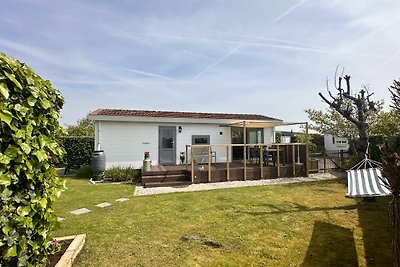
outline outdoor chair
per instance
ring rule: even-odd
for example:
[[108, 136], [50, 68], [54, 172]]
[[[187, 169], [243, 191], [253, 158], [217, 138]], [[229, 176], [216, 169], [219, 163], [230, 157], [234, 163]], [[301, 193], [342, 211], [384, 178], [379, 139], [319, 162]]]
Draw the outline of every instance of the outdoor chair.
[[249, 155], [250, 163], [253, 163], [255, 161], [256, 164], [259, 164], [260, 160], [260, 151], [259, 147], [250, 147], [249, 150]]
[[[208, 147], [192, 147], [193, 151], [193, 154], [195, 159], [198, 164], [204, 164], [208, 163]], [[211, 163], [214, 159], [214, 163], [216, 163], [216, 151], [211, 151]]]
[[269, 166], [269, 162], [271, 161], [275, 167], [276, 163], [276, 153], [274, 153], [273, 149], [266, 147], [263, 151], [263, 162], [265, 166]]

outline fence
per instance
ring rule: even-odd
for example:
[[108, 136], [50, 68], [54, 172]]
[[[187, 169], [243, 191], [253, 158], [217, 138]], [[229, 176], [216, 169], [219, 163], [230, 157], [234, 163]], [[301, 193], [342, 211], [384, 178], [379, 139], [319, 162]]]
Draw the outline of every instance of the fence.
[[343, 161], [348, 159], [349, 155], [348, 151], [345, 151], [342, 150], [338, 151], [325, 151], [321, 153], [310, 153], [310, 172], [316, 172], [323, 171], [325, 172], [332, 169], [340, 169], [343, 162]]
[[[308, 155], [308, 148], [306, 144], [296, 143], [290, 144], [223, 144], [201, 145], [186, 145], [186, 170], [190, 172], [192, 177], [192, 183], [202, 173], [207, 172], [207, 181], [211, 182], [213, 176], [211, 172], [218, 172], [213, 178], [220, 177], [227, 181], [232, 180], [234, 171], [240, 171], [244, 180], [251, 179], [263, 179], [266, 177], [274, 178], [279, 177], [294, 177], [308, 174], [308, 165], [307, 161]], [[217, 174], [221, 173], [221, 167], [223, 168], [224, 176]]]

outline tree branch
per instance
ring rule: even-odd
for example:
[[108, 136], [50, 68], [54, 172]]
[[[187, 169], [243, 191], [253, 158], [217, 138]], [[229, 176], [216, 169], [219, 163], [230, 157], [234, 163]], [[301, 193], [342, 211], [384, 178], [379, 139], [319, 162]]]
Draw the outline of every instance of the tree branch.
[[[332, 102], [327, 99], [322, 93], [319, 93], [319, 95], [327, 104], [333, 108], [338, 112], [345, 118], [354, 124], [358, 126], [359, 124], [359, 122], [355, 119], [352, 116], [351, 118], [351, 113], [347, 112], [345, 111], [347, 110], [342, 109], [339, 104], [335, 104], [332, 100]], [[334, 99], [337, 101], [337, 100], [335, 97]]]

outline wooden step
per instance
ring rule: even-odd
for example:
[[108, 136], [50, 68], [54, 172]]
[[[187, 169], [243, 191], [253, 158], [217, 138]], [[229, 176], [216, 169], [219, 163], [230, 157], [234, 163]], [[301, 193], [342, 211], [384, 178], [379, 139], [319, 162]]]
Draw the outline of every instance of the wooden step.
[[144, 176], [152, 176], [169, 175], [179, 175], [186, 174], [189, 172], [185, 170], [171, 170], [165, 171], [161, 170], [159, 171], [154, 171], [146, 172], [142, 171], [141, 175]]
[[150, 182], [142, 183], [145, 188], [154, 187], [186, 187], [193, 183], [190, 182], [192, 181], [176, 181], [172, 182]]
[[142, 176], [142, 184], [148, 182], [169, 182], [186, 181], [190, 181], [190, 177], [188, 175], [184, 174], [175, 174], [173, 175], [153, 175], [149, 176], [149, 175]]

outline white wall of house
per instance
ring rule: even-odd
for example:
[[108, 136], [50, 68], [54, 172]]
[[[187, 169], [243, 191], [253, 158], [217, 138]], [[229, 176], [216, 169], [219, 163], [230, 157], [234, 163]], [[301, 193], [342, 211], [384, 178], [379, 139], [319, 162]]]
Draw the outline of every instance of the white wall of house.
[[154, 155], [158, 149], [158, 129], [157, 125], [149, 123], [117, 122], [119, 121], [96, 121], [96, 133], [97, 137], [95, 140], [95, 145], [96, 149], [104, 150], [106, 159], [106, 168], [113, 166], [132, 166], [136, 168], [141, 168], [144, 156], [144, 152], [150, 152], [150, 155]]
[[275, 143], [275, 128], [264, 128], [264, 143], [266, 144]]
[[279, 143], [287, 144], [291, 143], [291, 136], [283, 136], [282, 134], [281, 138], [281, 142]]
[[324, 136], [324, 146], [327, 151], [338, 151], [342, 150], [347, 151], [349, 147], [348, 140], [347, 138], [334, 136], [332, 135], [327, 134], [325, 135]]
[[[192, 135], [210, 135], [210, 144], [231, 144], [231, 132], [230, 127], [220, 127], [219, 125], [205, 124], [179, 124], [182, 128], [182, 132], [177, 134], [177, 164], [179, 161], [179, 156], [180, 152], [186, 152], [186, 145], [192, 144]], [[211, 150], [216, 152], [217, 162], [222, 161], [226, 161], [226, 148], [223, 146], [213, 146]], [[189, 160], [191, 155], [186, 155]]]
[[[132, 166], [135, 168], [141, 168], [143, 163], [144, 152], [150, 152], [150, 156], [153, 165], [158, 165], [158, 158], [159, 126], [176, 126], [176, 164], [180, 163], [180, 152], [186, 152], [186, 145], [192, 144], [192, 135], [210, 135], [210, 144], [231, 144], [231, 127], [224, 127], [217, 124], [193, 123], [175, 123], [153, 122], [108, 121], [95, 121], [95, 148], [98, 150], [104, 150], [106, 159], [106, 168], [113, 166]], [[216, 152], [217, 163], [226, 161], [227, 150], [225, 146], [213, 146], [211, 150]], [[274, 143], [274, 128], [264, 128], [264, 143]], [[178, 126], [182, 126], [182, 131], [178, 132]], [[229, 149], [229, 158], [231, 158], [232, 151]], [[190, 155], [186, 156], [190, 159]]]

